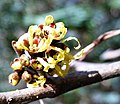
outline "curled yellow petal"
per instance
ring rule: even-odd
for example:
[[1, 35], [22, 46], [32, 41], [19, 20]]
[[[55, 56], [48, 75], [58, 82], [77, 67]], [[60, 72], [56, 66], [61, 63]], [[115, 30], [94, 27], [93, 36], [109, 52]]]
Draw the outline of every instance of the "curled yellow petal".
[[38, 52], [42, 52], [42, 50], [41, 47], [42, 49], [44, 42], [45, 44], [46, 39], [44, 38], [42, 39], [41, 39], [40, 43], [38, 45]]
[[67, 53], [71, 52], [70, 51], [70, 50], [67, 46], [65, 49], [66, 54]]
[[69, 37], [67, 38], [62, 41], [63, 43], [67, 41], [74, 40], [78, 43], [78, 46], [73, 48], [78, 49], [81, 47], [80, 43], [76, 37]]
[[38, 36], [40, 33], [40, 28], [36, 25], [31, 25], [28, 30], [29, 38], [29, 43], [31, 47], [33, 44], [33, 40], [35, 32]]
[[38, 76], [38, 80], [35, 82], [40, 85], [42, 86], [40, 87], [43, 87], [46, 81], [46, 79], [42, 74], [39, 78]]
[[43, 71], [48, 72], [48, 71], [50, 67], [50, 65], [44, 60], [43, 59], [43, 58], [38, 57], [37, 59], [40, 63], [40, 65], [41, 63], [44, 67]]
[[65, 51], [60, 48], [51, 46], [51, 49], [57, 51], [58, 52], [57, 55], [54, 56], [55, 59], [55, 56], [58, 62], [64, 60], [64, 56], [65, 58], [64, 53]]
[[33, 87], [32, 88], [41, 86], [36, 82], [32, 82], [34, 83], [27, 83], [27, 87], [29, 88]]
[[75, 59], [80, 59], [84, 54], [84, 49], [83, 49], [75, 55], [74, 56]]
[[42, 52], [46, 50], [50, 45], [52, 41], [52, 38], [50, 37], [48, 37], [48, 39], [43, 38], [39, 44], [38, 47], [39, 47], [38, 52]]
[[50, 57], [48, 58], [47, 59], [48, 63], [52, 64], [56, 64], [56, 60], [55, 62], [54, 58]]
[[57, 24], [56, 22], [56, 27], [55, 32], [56, 30], [56, 36], [54, 38], [55, 40], [59, 40], [63, 38], [66, 34], [67, 32], [67, 27], [66, 29], [63, 22], [58, 22]]
[[65, 56], [64, 61], [69, 62], [70, 62], [70, 61], [75, 59], [72, 54], [68, 53], [65, 53]]
[[[43, 30], [41, 31], [48, 31], [48, 37], [49, 35], [52, 39], [56, 34], [56, 33], [55, 29], [49, 26], [43, 26]], [[43, 32], [43, 34], [44, 34], [44, 33]]]
[[18, 40], [15, 45], [17, 48], [18, 49], [23, 49], [28, 50], [28, 47], [26, 45], [25, 47], [24, 40], [27, 40], [29, 35], [30, 34], [26, 33], [22, 35]]
[[58, 76], [64, 77], [65, 76], [61, 68], [59, 67], [61, 66], [56, 65], [55, 68], [57, 75], [60, 75]]
[[27, 87], [33, 87], [31, 88], [36, 87], [41, 87], [39, 86], [43, 87], [46, 81], [46, 78], [42, 75], [41, 75], [35, 80], [37, 81], [31, 82], [27, 82]]
[[48, 25], [54, 22], [54, 20], [53, 16], [49, 15], [47, 16], [46, 16], [45, 20], [44, 25]]

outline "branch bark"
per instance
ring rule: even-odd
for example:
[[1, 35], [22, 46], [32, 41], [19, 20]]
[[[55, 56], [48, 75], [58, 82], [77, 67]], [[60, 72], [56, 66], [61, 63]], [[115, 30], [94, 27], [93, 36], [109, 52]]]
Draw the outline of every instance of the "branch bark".
[[103, 60], [110, 60], [115, 59], [120, 57], [120, 49], [113, 50], [109, 49], [108, 49], [100, 55], [100, 59]]
[[[48, 79], [48, 82], [47, 82], [45, 87], [31, 88], [27, 88], [25, 89], [8, 92], [6, 92], [0, 93], [0, 104], [18, 104], [19, 101], [19, 104], [24, 104], [29, 102], [34, 101], [38, 99], [48, 98], [52, 98], [65, 93], [66, 92], [70, 91], [74, 89], [78, 88], [95, 83], [108, 79], [120, 76], [120, 61], [117, 62], [113, 63], [99, 64], [89, 63], [79, 62], [75, 62], [71, 64], [71, 69], [73, 68], [77, 70], [77, 72], [74, 72], [69, 74], [64, 78], [58, 77], [54, 78], [52, 77]], [[82, 70], [80, 66], [86, 66], [87, 64], [87, 67], [83, 69]]]
[[[84, 51], [84, 55], [83, 55], [78, 59], [80, 60], [84, 60], [87, 55], [97, 46], [104, 41], [113, 37], [120, 35], [120, 30], [119, 29], [117, 30], [113, 30], [100, 35], [99, 37], [90, 44], [83, 49]], [[79, 55], [78, 56], [82, 53], [81, 51], [76, 54], [75, 55], [75, 56]]]

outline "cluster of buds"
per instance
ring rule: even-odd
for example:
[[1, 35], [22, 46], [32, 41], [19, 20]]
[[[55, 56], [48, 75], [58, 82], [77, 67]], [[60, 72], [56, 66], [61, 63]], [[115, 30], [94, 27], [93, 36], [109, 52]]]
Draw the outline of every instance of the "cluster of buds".
[[15, 58], [11, 64], [10, 64], [12, 69], [15, 71], [9, 75], [9, 82], [14, 86], [18, 84], [21, 79], [25, 80], [27, 82], [27, 86], [29, 87], [33, 87], [44, 86], [48, 76], [58, 75], [59, 76], [63, 77], [68, 73], [69, 69], [69, 63], [76, 58], [70, 54], [70, 50], [64, 43], [64, 42], [69, 40], [74, 39], [78, 42], [78, 46], [74, 48], [80, 48], [80, 45], [78, 41], [75, 37], [69, 37], [69, 38], [62, 41], [60, 40], [66, 35], [67, 31], [67, 28], [65, 27], [63, 22], [54, 23], [54, 19], [51, 15], [47, 16], [46, 16], [45, 21], [42, 25], [36, 26], [38, 25], [33, 25], [29, 27], [28, 32], [22, 35], [18, 40], [19, 41], [12, 41], [12, 45], [18, 56], [18, 58]]

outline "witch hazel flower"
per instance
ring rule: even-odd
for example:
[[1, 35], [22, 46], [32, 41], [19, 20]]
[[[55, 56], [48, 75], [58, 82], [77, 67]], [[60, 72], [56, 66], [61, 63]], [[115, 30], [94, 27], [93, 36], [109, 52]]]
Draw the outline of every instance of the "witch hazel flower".
[[[45, 82], [46, 83], [48, 76], [52, 76], [57, 75], [63, 77], [68, 73], [69, 69], [69, 64], [71, 61], [79, 58], [79, 56], [75, 57], [70, 53], [70, 49], [69, 48], [65, 43], [67, 41], [73, 40], [77, 41], [78, 45], [78, 46], [73, 48], [78, 49], [80, 48], [80, 44], [77, 38], [73, 37], [68, 37], [67, 39], [61, 40], [62, 39], [63, 39], [67, 32], [67, 28], [65, 26], [63, 22], [59, 22], [55, 23], [54, 20], [53, 16], [49, 15], [47, 16], [46, 17], [44, 23], [39, 25], [32, 25], [28, 28], [28, 32], [24, 34], [16, 41], [12, 41], [12, 45], [14, 49], [18, 56], [18, 58], [15, 58], [11, 64], [10, 64], [12, 69], [14, 70], [14, 75], [12, 72], [9, 76], [9, 82], [13, 85], [17, 85], [20, 79], [22, 79], [26, 81], [28, 87], [35, 87], [44, 86]], [[17, 76], [16, 80], [15, 77], [15, 76]]]

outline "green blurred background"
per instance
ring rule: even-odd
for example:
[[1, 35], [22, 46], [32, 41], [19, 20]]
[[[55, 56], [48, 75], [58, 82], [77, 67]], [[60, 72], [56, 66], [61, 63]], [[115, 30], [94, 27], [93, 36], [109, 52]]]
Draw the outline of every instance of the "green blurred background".
[[[11, 46], [11, 41], [13, 40], [17, 40], [19, 36], [26, 32], [30, 24], [42, 24], [46, 15], [53, 15], [55, 19], [56, 22], [61, 21], [63, 21], [68, 29], [68, 32], [66, 37], [73, 36], [77, 37], [80, 41], [82, 46], [82, 48], [89, 44], [90, 43], [101, 34], [107, 31], [120, 28], [120, 0], [0, 0], [0, 92], [7, 91], [24, 88], [26, 87], [25, 83], [22, 81], [15, 87], [11, 86], [8, 82], [7, 76], [12, 72], [12, 70], [9, 65], [12, 60], [17, 56]], [[109, 80], [101, 82], [101, 83], [88, 86], [74, 90], [58, 97], [53, 99], [45, 99], [43, 100], [45, 104], [120, 104], [120, 78], [115, 78], [110, 80]], [[108, 60], [102, 60], [100, 57], [101, 54], [108, 49], [116, 49], [120, 48], [120, 36], [117, 36], [100, 44], [94, 51], [90, 53], [84, 61], [91, 62], [111, 62], [120, 60], [120, 57], [114, 59]], [[74, 55], [76, 51], [73, 50], [72, 47], [77, 44], [73, 42], [69, 42], [68, 45], [69, 45]], [[35, 102], [31, 103], [32, 104], [39, 104], [39, 100]]]

